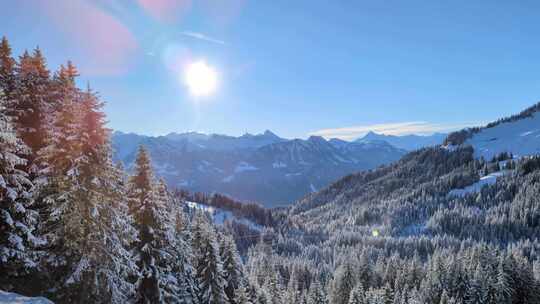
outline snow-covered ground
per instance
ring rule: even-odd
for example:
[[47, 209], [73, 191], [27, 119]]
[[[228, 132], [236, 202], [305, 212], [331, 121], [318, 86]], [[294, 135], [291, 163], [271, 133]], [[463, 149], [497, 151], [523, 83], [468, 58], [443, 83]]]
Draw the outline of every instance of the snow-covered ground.
[[251, 229], [260, 231], [262, 228], [261, 226], [249, 220], [244, 218], [240, 218], [236, 216], [230, 211], [224, 210], [210, 206], [209, 206], [195, 202], [187, 201], [185, 203], [189, 208], [203, 211], [211, 215], [214, 223], [218, 225], [223, 225], [226, 220], [235, 221], [242, 224], [247, 226]]
[[35, 297], [35, 298], [23, 296], [15, 293], [11, 293], [3, 291], [0, 290], [0, 304], [8, 303], [15, 304], [53, 304], [53, 302], [42, 297]]
[[518, 120], [513, 122], [503, 123], [491, 128], [484, 129], [465, 142], [465, 144], [469, 144], [473, 146], [476, 157], [483, 157], [489, 161], [494, 156], [502, 152], [510, 152], [517, 156], [525, 156], [529, 155], [540, 154], [540, 113], [537, 112], [531, 117]]
[[479, 181], [473, 184], [462, 189], [455, 189], [451, 190], [448, 194], [450, 196], [458, 196], [462, 197], [468, 194], [473, 193], [478, 193], [484, 186], [491, 185], [495, 184], [498, 178], [505, 175], [510, 173], [512, 170], [502, 170], [504, 171], [495, 172], [485, 176], [481, 177]]

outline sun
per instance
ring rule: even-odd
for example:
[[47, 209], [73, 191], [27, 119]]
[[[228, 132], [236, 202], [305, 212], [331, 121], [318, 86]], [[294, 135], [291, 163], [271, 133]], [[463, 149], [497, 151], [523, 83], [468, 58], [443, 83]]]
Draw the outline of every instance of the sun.
[[185, 84], [188, 88], [191, 95], [195, 97], [199, 97], [212, 95], [216, 90], [218, 85], [218, 76], [216, 70], [212, 67], [208, 65], [205, 61], [200, 60], [192, 62], [185, 67], [184, 74], [184, 80]]

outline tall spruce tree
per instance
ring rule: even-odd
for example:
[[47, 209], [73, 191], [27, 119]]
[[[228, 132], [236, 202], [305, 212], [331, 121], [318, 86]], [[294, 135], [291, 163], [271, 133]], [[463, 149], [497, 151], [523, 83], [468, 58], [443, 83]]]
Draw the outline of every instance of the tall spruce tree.
[[155, 183], [148, 152], [141, 146], [138, 153], [135, 166], [135, 174], [130, 178], [129, 189], [130, 210], [135, 220], [135, 225], [139, 232], [139, 239], [135, 244], [136, 259], [140, 270], [140, 275], [137, 281], [137, 303], [153, 303], [161, 301], [179, 303], [189, 303], [193, 302], [194, 286], [191, 267], [189, 263], [191, 253], [186, 242], [182, 238], [182, 234], [178, 233], [176, 220], [177, 216], [173, 202], [163, 182]]
[[48, 177], [46, 202], [49, 216], [46, 233], [52, 250], [49, 263], [51, 272], [58, 274], [57, 279], [60, 283], [54, 296], [62, 301], [84, 303], [123, 303], [133, 295], [133, 286], [128, 280], [129, 275], [136, 269], [126, 245], [135, 235], [127, 210], [124, 194], [123, 183], [111, 160], [111, 152], [108, 131], [105, 127], [104, 115], [101, 111], [102, 105], [91, 92], [81, 93], [64, 96], [54, 126], [54, 134], [49, 145], [42, 153], [43, 167]]
[[241, 261], [237, 251], [235, 242], [231, 235], [227, 234], [221, 235], [220, 244], [220, 254], [223, 264], [223, 269], [225, 284], [225, 289], [224, 287], [228, 302], [234, 304], [235, 302], [235, 293], [239, 286], [241, 281], [243, 280], [242, 275], [243, 274]]
[[[197, 289], [198, 293], [198, 299], [200, 303], [217, 304], [221, 304], [226, 303], [225, 284], [222, 261], [219, 252], [219, 245], [216, 239], [216, 233], [213, 227], [208, 222], [204, 220], [197, 224], [199, 225], [201, 239], [195, 245], [200, 247], [194, 249], [197, 251], [196, 262], [196, 277], [198, 285]], [[194, 239], [198, 236], [194, 235]]]
[[10, 118], [6, 112], [7, 98], [0, 88], [0, 274], [0, 289], [21, 291], [25, 276], [31, 270], [36, 268], [36, 257], [33, 250], [41, 241], [34, 235], [38, 214], [30, 208], [32, 203], [32, 194], [33, 186], [26, 173], [19, 169], [27, 161], [19, 156], [28, 153], [28, 149], [18, 137], [12, 126]]

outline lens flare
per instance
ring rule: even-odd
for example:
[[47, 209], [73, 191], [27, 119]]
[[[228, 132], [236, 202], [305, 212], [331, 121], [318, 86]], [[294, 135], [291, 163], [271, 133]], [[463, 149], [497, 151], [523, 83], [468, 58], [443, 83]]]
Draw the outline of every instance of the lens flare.
[[195, 97], [208, 96], [212, 94], [216, 91], [218, 84], [218, 76], [216, 70], [203, 61], [196, 61], [189, 64], [185, 67], [184, 74], [184, 80], [185, 84], [188, 88], [191, 95]]

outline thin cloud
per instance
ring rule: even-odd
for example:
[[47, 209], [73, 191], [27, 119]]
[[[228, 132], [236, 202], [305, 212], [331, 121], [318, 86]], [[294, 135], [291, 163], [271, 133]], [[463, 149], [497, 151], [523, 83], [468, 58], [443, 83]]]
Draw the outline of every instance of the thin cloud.
[[411, 135], [409, 134], [426, 135], [438, 132], [446, 132], [453, 131], [472, 126], [478, 124], [472, 123], [438, 124], [420, 121], [415, 121], [413, 122], [405, 122], [381, 124], [364, 125], [338, 128], [324, 129], [309, 133], [309, 135], [321, 136], [327, 138], [337, 138], [345, 140], [352, 140], [360, 137], [371, 131], [381, 134], [390, 135]]
[[226, 44], [225, 41], [214, 38], [201, 33], [189, 31], [185, 31], [181, 33], [182, 35], [196, 39], [213, 43], [224, 45]]

